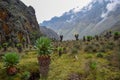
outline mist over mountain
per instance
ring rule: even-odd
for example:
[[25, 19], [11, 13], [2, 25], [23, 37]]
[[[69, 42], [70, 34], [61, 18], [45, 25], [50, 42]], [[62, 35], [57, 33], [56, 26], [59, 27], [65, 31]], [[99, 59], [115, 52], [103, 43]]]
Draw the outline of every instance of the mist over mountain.
[[64, 35], [64, 39], [66, 40], [70, 39], [74, 39], [74, 34], [77, 33], [79, 34], [79, 38], [83, 38], [81, 37], [88, 35], [93, 35], [93, 36], [97, 34], [100, 34], [105, 31], [110, 29], [115, 30], [120, 30], [120, 23], [119, 25], [120, 19], [120, 0], [93, 0], [91, 3], [81, 9], [79, 9], [79, 7], [72, 9], [68, 12], [65, 12], [62, 16], [58, 17], [54, 17], [50, 20], [49, 21], [45, 21], [39, 25], [44, 26], [46, 26], [51, 29], [58, 33], [58, 34], [62, 34]]

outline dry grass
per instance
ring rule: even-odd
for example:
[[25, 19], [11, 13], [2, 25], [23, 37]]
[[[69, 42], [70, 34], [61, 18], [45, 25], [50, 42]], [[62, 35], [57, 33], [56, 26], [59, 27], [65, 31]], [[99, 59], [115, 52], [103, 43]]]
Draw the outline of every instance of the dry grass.
[[[59, 46], [65, 47], [67, 53], [62, 54], [61, 58], [60, 56], [59, 58], [58, 53], [56, 50], [55, 53], [51, 54], [51, 60], [50, 69], [48, 75], [48, 79], [46, 80], [67, 80], [71, 75], [69, 74], [73, 74], [75, 73], [79, 74], [80, 79], [83, 80], [120, 80], [120, 68], [119, 63], [120, 65], [120, 59], [118, 59], [120, 56], [120, 55], [118, 55], [120, 51], [119, 48], [119, 44], [118, 46], [119, 41], [111, 42], [113, 42], [112, 47], [114, 46], [114, 48], [112, 49], [109, 49], [109, 47], [111, 48], [111, 45], [106, 47], [105, 46], [109, 44], [110, 41], [101, 41], [95, 42], [93, 39], [91, 42], [73, 41], [67, 41], [60, 43], [54, 44], [55, 46], [59, 44]], [[20, 63], [16, 66], [20, 69], [18, 74], [12, 77], [7, 75], [4, 67], [3, 64], [2, 60], [0, 58], [0, 80], [21, 80], [22, 75], [25, 71], [34, 72], [38, 72], [39, 70], [39, 66], [38, 64], [36, 51], [29, 51], [29, 50], [24, 53], [21, 54], [21, 58]], [[99, 45], [98, 49], [97, 47], [97, 52], [92, 51], [90, 52], [84, 51], [84, 50], [88, 44], [94, 47]], [[72, 48], [76, 48], [78, 51], [74, 54], [70, 52], [72, 52]], [[101, 52], [103, 57], [97, 57], [97, 54]], [[101, 48], [102, 48], [104, 47], [105, 52], [102, 52]], [[93, 65], [93, 68], [91, 68], [91, 65]], [[101, 45], [101, 43], [103, 44], [105, 45]], [[117, 66], [113, 66], [116, 65], [117, 63]], [[96, 63], [95, 64], [95, 65], [92, 64]], [[119, 57], [116, 57], [117, 56]]]

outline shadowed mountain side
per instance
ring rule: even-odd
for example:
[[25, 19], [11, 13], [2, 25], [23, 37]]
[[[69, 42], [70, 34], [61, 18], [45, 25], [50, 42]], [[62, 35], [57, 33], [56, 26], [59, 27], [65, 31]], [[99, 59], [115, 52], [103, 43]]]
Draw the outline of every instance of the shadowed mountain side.
[[29, 44], [33, 43], [36, 39], [38, 37], [41, 35], [41, 32], [40, 32], [38, 23], [36, 19], [35, 11], [32, 6], [27, 7], [24, 3], [19, 0], [0, 0], [0, 42], [8, 42], [12, 40], [12, 42], [22, 42], [24, 38], [25, 42], [27, 42]]
[[114, 25], [115, 26], [110, 29], [111, 30], [116, 31], [120, 31], [120, 21], [118, 22]]
[[56, 32], [55, 32], [51, 29], [47, 28], [44, 26], [40, 26], [40, 29], [41, 33], [50, 38], [58, 40], [59, 38], [59, 37]]

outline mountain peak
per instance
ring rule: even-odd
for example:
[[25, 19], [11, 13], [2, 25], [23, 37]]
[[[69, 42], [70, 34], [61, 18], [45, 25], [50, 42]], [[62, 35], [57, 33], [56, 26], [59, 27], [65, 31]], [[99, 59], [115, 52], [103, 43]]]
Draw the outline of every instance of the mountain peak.
[[78, 32], [80, 36], [80, 38], [81, 38], [86, 35], [92, 35], [99, 34], [107, 29], [108, 29], [114, 26], [120, 19], [120, 6], [119, 8], [120, 4], [120, 0], [94, 0], [86, 6], [81, 9], [79, 9], [79, 7], [72, 9], [68, 12], [64, 13], [62, 16], [58, 17], [54, 17], [54, 19], [49, 20], [51, 21], [47, 21], [43, 23], [42, 24], [42, 25], [49, 26], [49, 28], [53, 29], [56, 33], [57, 32], [64, 34], [65, 38], [65, 40], [69, 39], [73, 39], [74, 35], [73, 37], [74, 32]]

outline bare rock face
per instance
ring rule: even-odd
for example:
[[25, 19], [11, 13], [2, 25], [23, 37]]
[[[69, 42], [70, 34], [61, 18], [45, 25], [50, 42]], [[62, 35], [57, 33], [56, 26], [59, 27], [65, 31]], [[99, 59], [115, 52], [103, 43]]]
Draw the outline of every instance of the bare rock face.
[[33, 43], [37, 37], [39, 37], [41, 33], [40, 32], [39, 26], [37, 20], [36, 21], [35, 11], [32, 6], [27, 7], [26, 5], [19, 0], [0, 0], [0, 43], [5, 42], [11, 41], [12, 42], [23, 42], [23, 40], [29, 44]]

